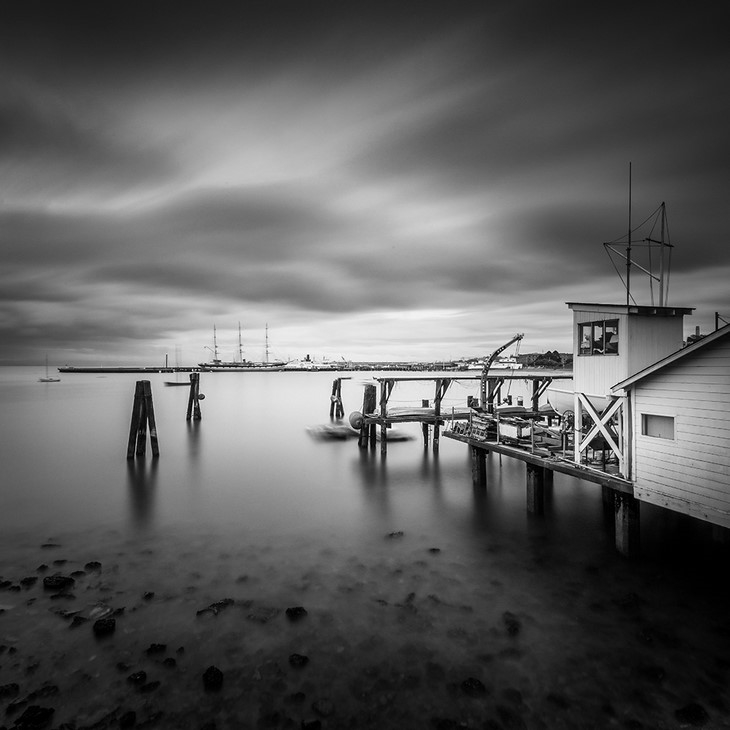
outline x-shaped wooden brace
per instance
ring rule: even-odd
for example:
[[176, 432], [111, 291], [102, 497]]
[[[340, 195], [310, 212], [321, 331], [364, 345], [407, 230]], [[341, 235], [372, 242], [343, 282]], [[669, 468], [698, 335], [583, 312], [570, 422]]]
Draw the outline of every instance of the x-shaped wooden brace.
[[578, 393], [579, 399], [589, 415], [593, 420], [594, 424], [587, 434], [580, 442], [579, 449], [581, 453], [600, 432], [602, 434], [611, 448], [621, 461], [623, 459], [623, 451], [616, 443], [607, 426], [611, 419], [622, 405], [622, 399], [617, 397], [613, 397], [610, 406], [599, 415], [586, 396], [582, 393]]

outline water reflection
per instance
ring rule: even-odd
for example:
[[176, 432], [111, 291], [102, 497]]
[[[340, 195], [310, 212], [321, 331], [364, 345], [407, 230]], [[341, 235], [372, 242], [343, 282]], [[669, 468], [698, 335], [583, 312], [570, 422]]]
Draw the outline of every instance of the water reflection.
[[132, 522], [137, 528], [148, 527], [154, 512], [154, 507], [159, 459], [154, 458], [149, 461], [143, 458], [127, 459], [127, 480], [130, 503], [130, 514]]
[[188, 435], [188, 455], [191, 463], [199, 460], [201, 453], [201, 432], [200, 430], [201, 420], [191, 420], [186, 422]]

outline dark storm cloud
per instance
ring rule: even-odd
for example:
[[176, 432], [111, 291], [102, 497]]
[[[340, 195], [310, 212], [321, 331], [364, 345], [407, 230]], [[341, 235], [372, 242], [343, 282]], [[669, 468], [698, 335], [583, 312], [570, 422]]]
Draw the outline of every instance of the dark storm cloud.
[[719, 7], [670, 9], [655, 3], [502, 2], [418, 3], [254, 2], [242, 4], [31, 2], [3, 6], [0, 22], [0, 252], [0, 333], [6, 358], [31, 351], [34, 342], [67, 342], [70, 353], [144, 350], [150, 343], [186, 337], [198, 342], [220, 318], [291, 323], [293, 350], [327, 332], [338, 332], [334, 346], [396, 352], [398, 341], [427, 350], [484, 340], [486, 326], [495, 337], [539, 319], [540, 347], [551, 347], [567, 319], [563, 301], [624, 294], [601, 243], [626, 234], [627, 163], [634, 162], [634, 223], [667, 200], [679, 294], [722, 309], [728, 263], [725, 247], [729, 101], [723, 91], [727, 55]]

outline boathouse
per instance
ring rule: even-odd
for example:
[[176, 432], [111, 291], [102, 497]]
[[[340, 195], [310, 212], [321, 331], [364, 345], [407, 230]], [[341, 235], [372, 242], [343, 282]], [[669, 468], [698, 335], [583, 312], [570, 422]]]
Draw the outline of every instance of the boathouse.
[[630, 433], [624, 396], [613, 392], [613, 386], [681, 348], [683, 341], [683, 317], [692, 313], [693, 308], [657, 306], [624, 305], [568, 302], [567, 306], [573, 311], [573, 374], [572, 393], [565, 392], [569, 400], [564, 399], [562, 411], [572, 411], [576, 436], [574, 440], [574, 459], [580, 464], [587, 450], [595, 445], [597, 439], [617, 457], [619, 474], [627, 479], [630, 472], [631, 453], [624, 438]]
[[730, 324], [681, 349], [680, 348], [616, 383], [611, 392], [627, 399], [630, 418], [630, 463], [627, 478], [633, 482], [635, 498], [730, 529]]

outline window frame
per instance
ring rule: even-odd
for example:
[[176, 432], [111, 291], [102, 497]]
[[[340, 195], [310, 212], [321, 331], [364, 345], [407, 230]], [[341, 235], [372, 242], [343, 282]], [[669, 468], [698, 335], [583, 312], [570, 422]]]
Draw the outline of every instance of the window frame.
[[[673, 415], [641, 412], [641, 436], [647, 438], [658, 439], [664, 441], [676, 441], [676, 417]], [[668, 426], [668, 422], [671, 422], [671, 436], [667, 436], [656, 433], [649, 433], [649, 430], [657, 430], [656, 426], [661, 425], [654, 421], [655, 428], [650, 429], [648, 419], [662, 419]]]
[[[619, 318], [611, 318], [578, 323], [578, 356], [618, 356], [620, 342], [619, 335]], [[608, 338], [616, 335], [617, 342], [607, 350]]]

